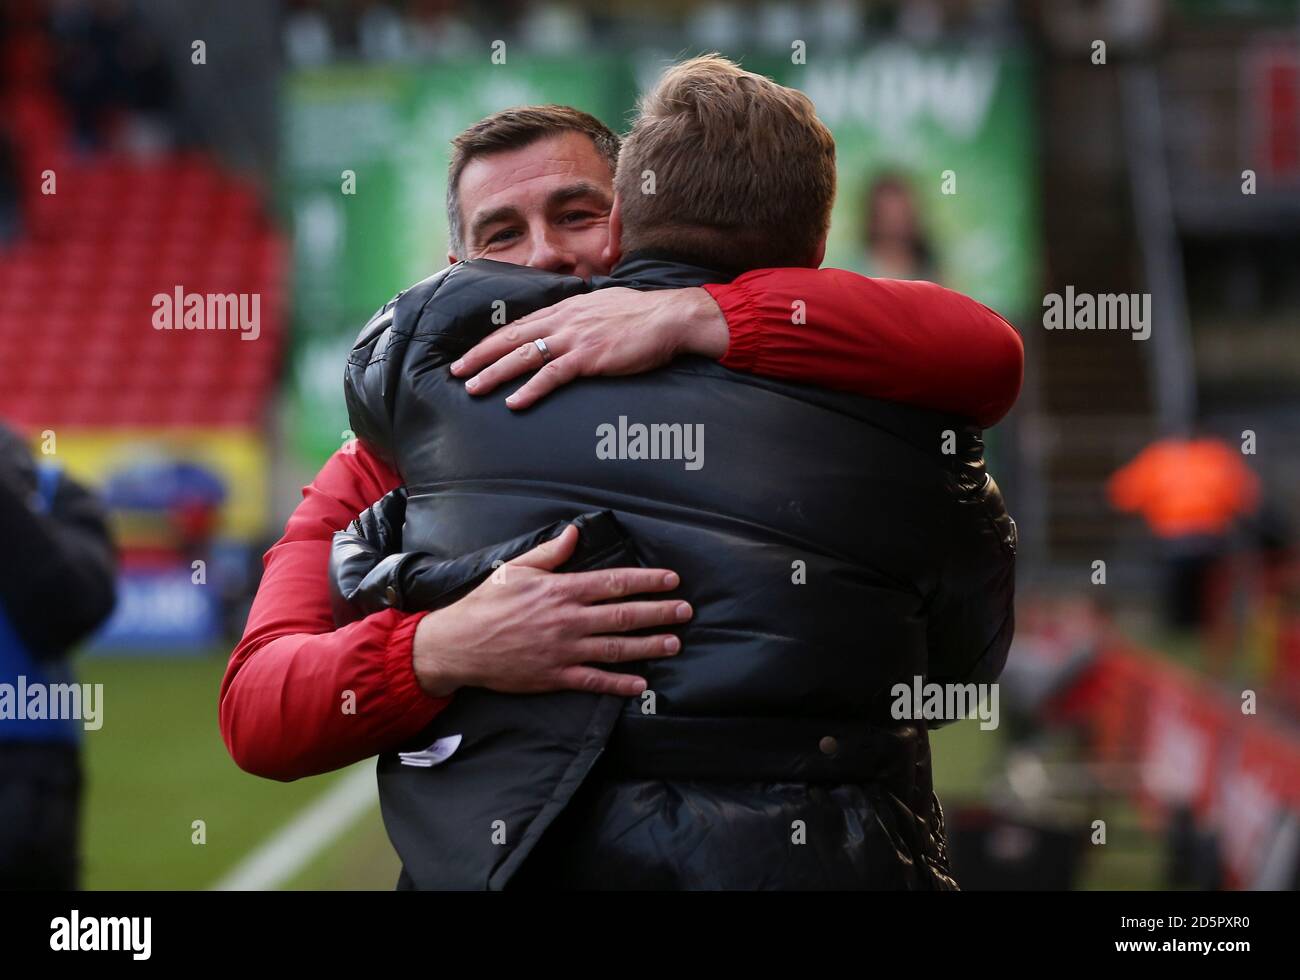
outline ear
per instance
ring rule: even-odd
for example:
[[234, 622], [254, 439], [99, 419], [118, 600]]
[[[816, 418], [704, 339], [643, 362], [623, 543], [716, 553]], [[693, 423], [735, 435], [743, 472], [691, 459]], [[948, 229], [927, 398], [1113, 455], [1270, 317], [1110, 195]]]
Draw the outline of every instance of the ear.
[[824, 235], [820, 240], [816, 248], [811, 265], [812, 268], [820, 268], [824, 260], [827, 244], [827, 239]]
[[622, 226], [620, 198], [616, 192], [612, 205], [608, 223], [608, 241], [601, 255], [611, 272], [622, 256], [621, 240]]

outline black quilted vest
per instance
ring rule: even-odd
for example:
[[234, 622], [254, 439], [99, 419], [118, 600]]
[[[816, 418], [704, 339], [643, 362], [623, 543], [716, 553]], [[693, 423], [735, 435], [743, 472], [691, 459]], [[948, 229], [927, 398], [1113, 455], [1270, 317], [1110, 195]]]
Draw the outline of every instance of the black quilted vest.
[[[576, 381], [522, 414], [503, 406], [506, 390], [471, 399], [447, 366], [498, 325], [591, 287], [579, 279], [481, 260], [456, 265], [400, 294], [363, 329], [349, 362], [346, 392], [355, 433], [399, 471], [409, 490], [403, 548], [444, 560], [442, 594], [448, 602], [567, 521], [584, 515], [582, 549], [569, 568], [594, 568], [637, 563], [676, 570], [695, 611], [677, 657], [638, 664], [653, 696], [631, 700], [572, 692], [524, 697], [466, 688], [403, 752], [459, 735], [456, 751], [434, 766], [405, 765], [397, 751], [379, 758], [379, 786], [386, 826], [404, 864], [403, 887], [951, 888], [940, 815], [932, 792], [927, 726], [890, 719], [891, 685], [927, 674], [930, 619], [967, 538], [957, 528], [976, 503], [982, 540], [1001, 535], [1004, 593], [989, 600], [1010, 610], [1010, 551], [1000, 499], [983, 474], [979, 433], [959, 420], [880, 401], [737, 373], [696, 357], [641, 376]], [[708, 270], [642, 256], [594, 284], [665, 288], [726, 279]], [[1009, 627], [994, 614], [969, 643], [1000, 669]], [[954, 432], [961, 451], [944, 453], [945, 432]]]

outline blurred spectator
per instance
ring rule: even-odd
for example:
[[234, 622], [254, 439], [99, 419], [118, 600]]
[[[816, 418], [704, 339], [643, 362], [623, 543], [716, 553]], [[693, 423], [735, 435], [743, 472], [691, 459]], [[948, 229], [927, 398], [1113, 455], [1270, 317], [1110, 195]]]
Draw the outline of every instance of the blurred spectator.
[[531, 50], [544, 53], [561, 54], [587, 49], [591, 44], [588, 19], [585, 14], [565, 5], [550, 3], [539, 3], [528, 7], [519, 26], [520, 37], [526, 38]]
[[1153, 443], [1111, 477], [1106, 488], [1112, 505], [1121, 511], [1139, 513], [1164, 546], [1167, 567], [1166, 618], [1170, 626], [1182, 629], [1202, 627], [1207, 619], [1204, 600], [1207, 575], [1227, 549], [1227, 537], [1237, 519], [1256, 510], [1260, 490], [1256, 476], [1242, 461], [1240, 452], [1216, 437], [1188, 438], [1170, 437]]
[[403, 59], [406, 54], [406, 29], [401, 15], [389, 4], [382, 2], [366, 3], [364, 11], [359, 17], [357, 27], [357, 40], [359, 53], [363, 59], [373, 61], [395, 61]]
[[51, 26], [57, 46], [55, 80], [60, 96], [68, 107], [77, 146], [85, 151], [98, 148], [103, 140], [106, 114], [118, 90], [111, 53], [115, 48], [124, 13], [110, 0], [98, 3], [59, 3], [51, 8]]
[[[467, 18], [468, 8], [458, 0], [368, 0], [342, 5], [329, 5], [316, 0], [291, 0], [282, 25], [286, 59], [294, 66], [311, 67], [330, 63], [340, 58], [355, 57], [368, 62], [396, 62], [463, 55], [468, 49], [485, 43]], [[565, 51], [584, 43], [587, 19], [565, 7], [552, 7], [513, 0], [492, 5], [490, 13], [479, 17], [495, 31], [489, 37], [514, 36], [520, 32], [520, 18], [532, 18], [521, 30], [531, 47]]]
[[290, 64], [297, 66], [311, 66], [325, 64], [334, 57], [334, 44], [330, 25], [322, 11], [304, 0], [295, 0], [284, 21], [284, 40], [286, 57]]
[[[456, 0], [414, 0], [407, 8], [407, 29], [410, 36], [410, 48], [417, 56], [426, 57], [452, 56], [484, 42], [464, 17]], [[509, 6], [500, 14], [505, 18], [513, 13]]]
[[866, 197], [864, 231], [868, 275], [882, 278], [939, 281], [934, 254], [921, 220], [913, 189], [910, 183], [899, 174], [882, 173], [873, 180]]
[[50, 21], [57, 48], [55, 84], [71, 115], [77, 146], [84, 150], [98, 149], [118, 134], [129, 150], [148, 155], [170, 146], [175, 84], [159, 43], [123, 0], [94, 0], [90, 3], [64, 3], [53, 6]]
[[747, 20], [740, 9], [731, 4], [718, 2], [704, 3], [692, 11], [685, 25], [685, 34], [697, 41], [702, 50], [734, 48], [743, 42], [746, 34]]
[[123, 136], [127, 149], [139, 155], [153, 155], [169, 149], [173, 142], [173, 122], [176, 105], [174, 76], [158, 40], [141, 24], [133, 23], [125, 30], [115, 55], [116, 69], [122, 79], [123, 91], [123, 106], [127, 112]]
[[2, 121], [0, 123], [0, 245], [4, 245], [16, 238], [20, 230], [20, 182], [17, 150]]
[[[5, 548], [0, 567], [0, 682], [12, 692], [72, 682], [68, 651], [108, 617], [115, 600], [113, 548], [99, 502], [86, 490], [53, 467], [37, 467], [21, 438], [0, 426], [0, 534]], [[78, 881], [78, 827], [81, 792], [80, 721], [66, 718], [28, 717], [15, 711], [0, 713], [0, 889], [75, 889]]]

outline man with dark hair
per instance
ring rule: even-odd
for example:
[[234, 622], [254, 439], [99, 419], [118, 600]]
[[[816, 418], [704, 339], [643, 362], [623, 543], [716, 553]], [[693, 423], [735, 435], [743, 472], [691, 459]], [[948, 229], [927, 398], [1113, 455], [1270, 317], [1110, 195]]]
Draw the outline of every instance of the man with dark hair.
[[[464, 169], [475, 160], [531, 145], [542, 139], [580, 137], [576, 145], [584, 146], [586, 142], [613, 175], [618, 163], [620, 145], [618, 137], [594, 116], [571, 107], [548, 105], [523, 107], [494, 114], [466, 129], [451, 142], [452, 154], [449, 166], [446, 203], [449, 226], [449, 263], [472, 254], [467, 245], [466, 222], [476, 234], [471, 238], [475, 251], [487, 245], [484, 239], [494, 208], [493, 201], [477, 202], [474, 214], [464, 215], [461, 203], [461, 186]], [[607, 209], [610, 195], [605, 183], [576, 181], [571, 185], [557, 189], [556, 204], [580, 202], [587, 198]], [[497, 211], [498, 221], [513, 209], [508, 204], [504, 212]], [[514, 192], [516, 181], [506, 186]], [[498, 255], [498, 260], [511, 261]]]
[[[510, 642], [510, 635], [477, 610], [534, 575], [511, 564], [540, 545], [558, 542], [582, 591], [625, 568], [673, 569], [671, 593], [691, 603], [680, 618], [634, 622], [678, 637], [680, 654], [647, 659], [627, 657], [619, 635], [630, 619], [594, 606], [578, 617], [593, 629], [588, 658], [643, 681], [640, 698], [576, 691], [522, 694], [485, 689], [472, 671], [439, 675], [440, 693], [453, 695], [427, 726], [379, 758], [379, 785], [386, 827], [404, 863], [401, 888], [953, 888], [942, 817], [931, 783], [928, 728], [954, 719], [895, 714], [897, 684], [989, 684], [1002, 670], [1013, 630], [1015, 527], [983, 465], [980, 429], [963, 418], [731, 371], [703, 357], [685, 357], [636, 378], [579, 382], [527, 412], [511, 415], [467, 395], [447, 370], [488, 334], [501, 307], [511, 319], [594, 289], [649, 291], [723, 283], [765, 261], [815, 267], [822, 258], [835, 184], [833, 144], [806, 97], [713, 55], [673, 67], [647, 95], [620, 158], [604, 256], [613, 272], [593, 280], [488, 262], [462, 262], [399, 294], [364, 329], [349, 360], [346, 387], [353, 430], [406, 482], [335, 539], [335, 582], [355, 612], [424, 611], [421, 625], [449, 651]], [[572, 624], [547, 612], [531, 624], [531, 642], [545, 646]], [[547, 364], [550, 335], [532, 346]]]

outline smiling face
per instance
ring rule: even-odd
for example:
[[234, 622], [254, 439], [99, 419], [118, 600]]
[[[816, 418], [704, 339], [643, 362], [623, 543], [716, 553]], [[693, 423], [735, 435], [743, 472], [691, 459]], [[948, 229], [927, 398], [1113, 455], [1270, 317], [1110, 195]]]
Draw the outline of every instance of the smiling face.
[[587, 134], [568, 131], [534, 141], [524, 147], [474, 157], [460, 174], [458, 189], [466, 255], [447, 255], [451, 263], [461, 258], [485, 258], [588, 278], [609, 272], [605, 254], [611, 205], [613, 173]]

